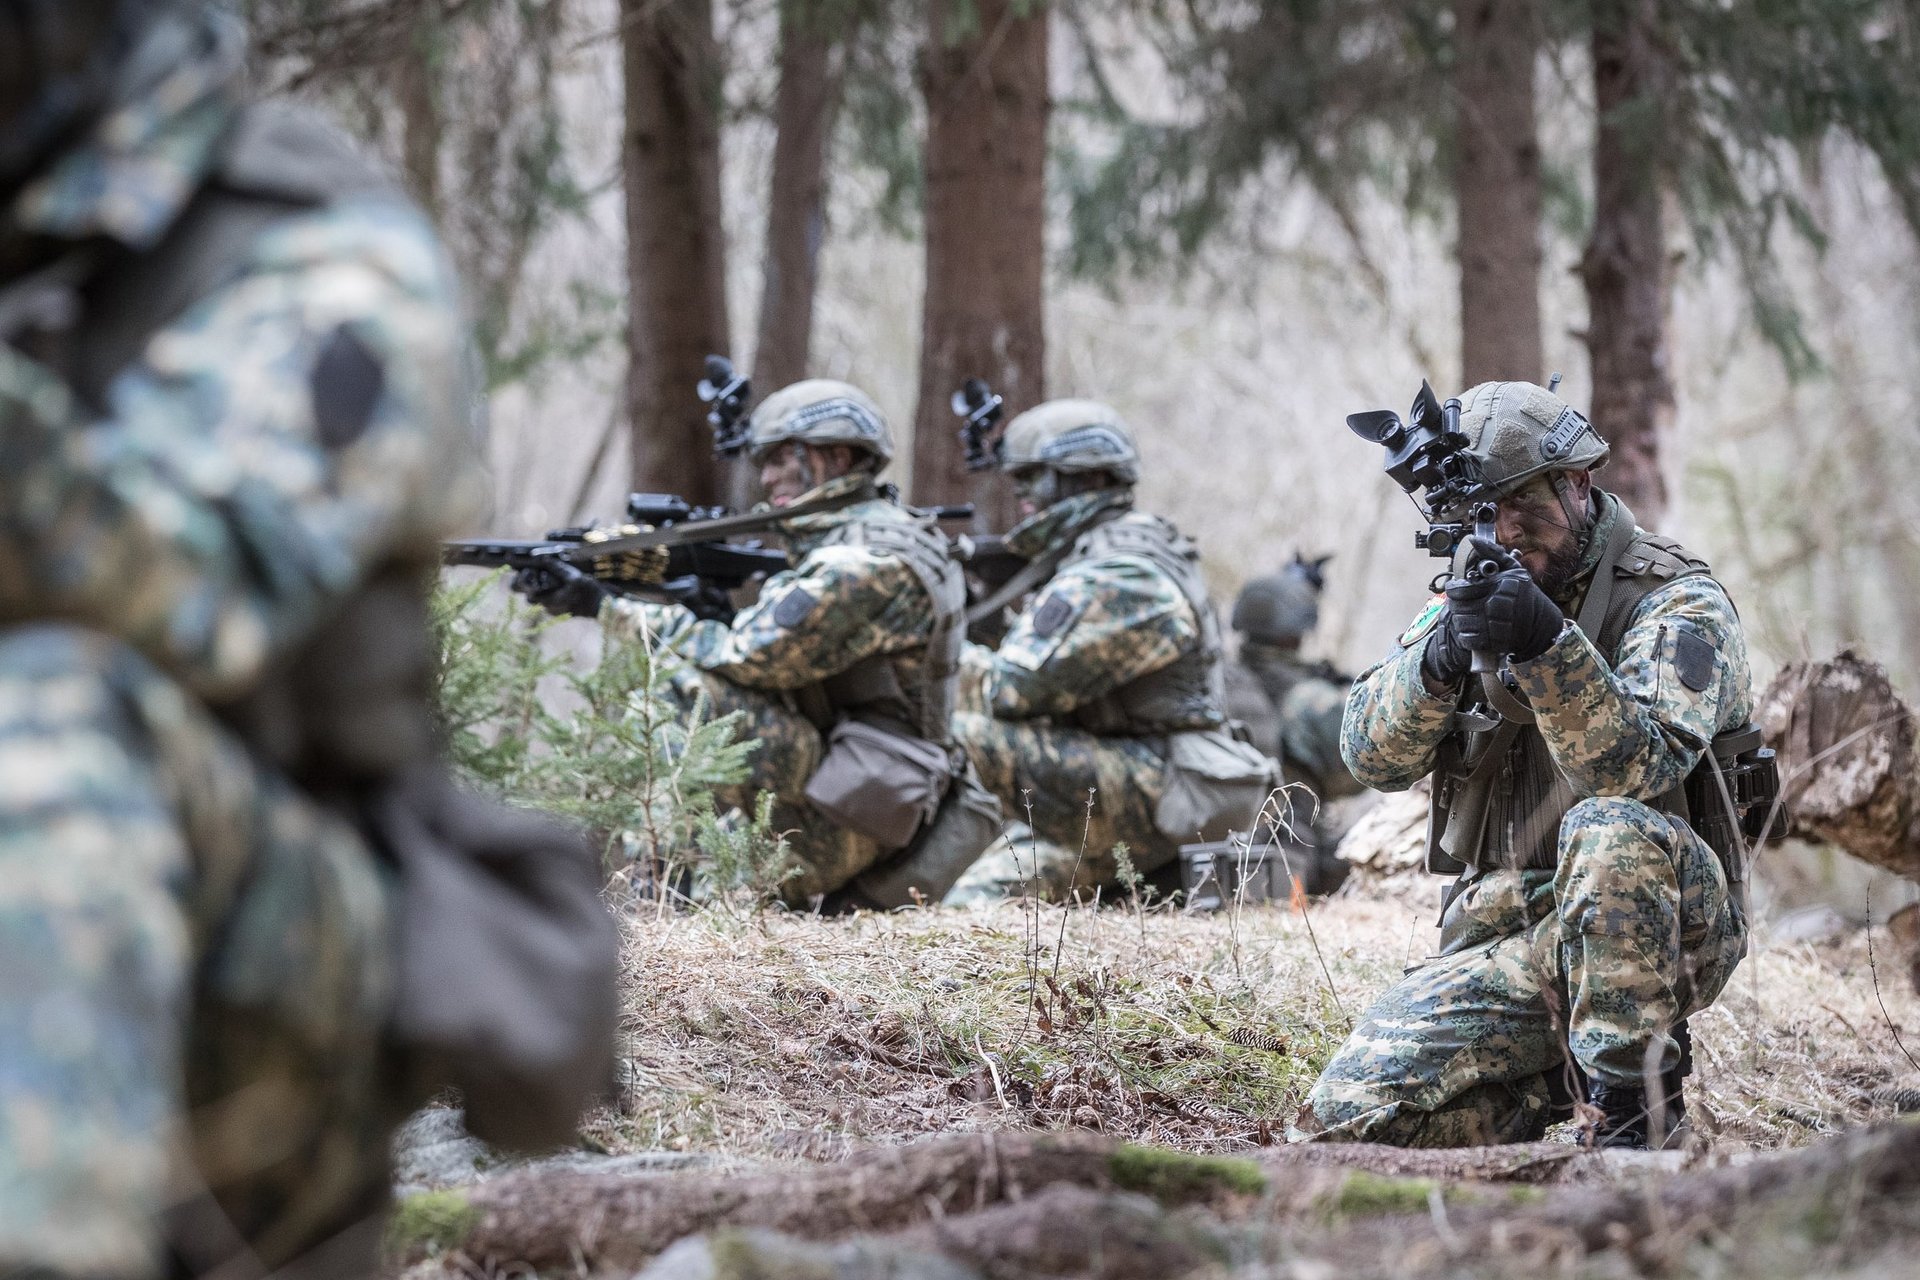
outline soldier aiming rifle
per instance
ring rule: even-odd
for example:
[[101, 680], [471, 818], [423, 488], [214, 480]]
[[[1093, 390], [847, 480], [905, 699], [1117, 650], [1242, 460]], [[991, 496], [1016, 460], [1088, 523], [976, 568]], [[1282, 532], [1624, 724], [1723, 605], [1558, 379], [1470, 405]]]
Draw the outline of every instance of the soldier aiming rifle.
[[1387, 450], [1387, 474], [1419, 502], [1428, 526], [1417, 541], [1455, 566], [1389, 655], [1356, 680], [1343, 721], [1342, 756], [1359, 782], [1393, 791], [1433, 775], [1427, 865], [1458, 876], [1443, 898], [1441, 952], [1382, 995], [1311, 1091], [1309, 1129], [1326, 1138], [1441, 1146], [1534, 1140], [1573, 1098], [1584, 1095], [1603, 1115], [1596, 1137], [1605, 1146], [1662, 1146], [1682, 1118], [1688, 1016], [1715, 1000], [1746, 950], [1745, 850], [1771, 800], [1773, 765], [1749, 723], [1753, 702], [1744, 636], [1732, 603], [1705, 563], [1671, 539], [1639, 529], [1625, 504], [1592, 482], [1609, 449], [1591, 424], [1545, 386], [1485, 382], [1443, 406], [1424, 383], [1407, 422], [1387, 410], [1351, 415], [1351, 430]]
[[[838, 380], [810, 379], [783, 389], [749, 411], [750, 386], [724, 359], [710, 356], [700, 390], [721, 456], [745, 454], [758, 466], [767, 509], [594, 536], [535, 567], [556, 569], [549, 581], [517, 579], [516, 587], [553, 612], [598, 618], [613, 641], [658, 644], [685, 661], [669, 679], [669, 694], [691, 715], [703, 704], [715, 714], [740, 713], [757, 748], [745, 783], [722, 791], [722, 801], [748, 814], [770, 793], [775, 830], [785, 833], [796, 864], [781, 893], [793, 906], [818, 901], [825, 909], [888, 908], [940, 897], [999, 830], [999, 807], [978, 784], [951, 734], [950, 716], [964, 621], [965, 585], [937, 519], [955, 512], [920, 512], [904, 506], [876, 476], [893, 455], [893, 435], [877, 405], [860, 390]], [[723, 617], [674, 601], [634, 598], [594, 572], [604, 557], [695, 546], [716, 557], [718, 536], [769, 531], [787, 543], [783, 559], [752, 605]], [[638, 575], [648, 594], [657, 594], [666, 571], [649, 565]]]

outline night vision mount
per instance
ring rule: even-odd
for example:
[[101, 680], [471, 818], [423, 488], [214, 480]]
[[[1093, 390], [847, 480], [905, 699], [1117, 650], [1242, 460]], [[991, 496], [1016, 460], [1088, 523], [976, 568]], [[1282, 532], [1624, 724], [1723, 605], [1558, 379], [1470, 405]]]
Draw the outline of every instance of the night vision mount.
[[730, 360], [718, 354], [709, 354], [704, 361], [704, 377], [697, 385], [696, 392], [701, 401], [712, 405], [706, 418], [713, 431], [715, 456], [720, 457], [735, 457], [747, 448], [749, 441], [748, 409], [751, 395], [750, 380], [736, 371]]
[[[1453, 397], [1442, 404], [1424, 379], [1405, 423], [1389, 409], [1350, 414], [1346, 423], [1356, 435], [1388, 450], [1384, 468], [1390, 477], [1419, 504], [1429, 527], [1415, 534], [1415, 545], [1434, 557], [1452, 560], [1470, 534], [1488, 545], [1497, 545], [1496, 507], [1484, 484], [1479, 459], [1470, 453], [1471, 441], [1460, 429], [1461, 402]], [[1457, 567], [1467, 581], [1479, 581], [1499, 573], [1500, 565], [1488, 557]], [[1474, 652], [1471, 670], [1484, 673], [1495, 669], [1495, 655]], [[1448, 575], [1443, 573], [1430, 586], [1438, 594]]]
[[959, 433], [965, 452], [965, 463], [969, 471], [987, 470], [998, 464], [1003, 455], [1003, 440], [993, 434], [1004, 413], [1004, 401], [983, 379], [970, 377], [953, 394], [950, 401], [953, 412], [963, 420]]

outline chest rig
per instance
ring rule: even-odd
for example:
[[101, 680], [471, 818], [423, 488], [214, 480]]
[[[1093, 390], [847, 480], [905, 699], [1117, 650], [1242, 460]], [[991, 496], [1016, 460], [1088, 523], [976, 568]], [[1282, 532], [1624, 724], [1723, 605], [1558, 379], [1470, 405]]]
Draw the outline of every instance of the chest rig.
[[[63, 377], [83, 406], [104, 415], [111, 381], [137, 360], [152, 336], [244, 273], [262, 236], [286, 221], [318, 211], [346, 198], [406, 201], [379, 172], [322, 119], [288, 103], [264, 103], [238, 110], [218, 145], [206, 176], [159, 242], [144, 251], [92, 242], [75, 248], [52, 265], [0, 290], [0, 336]], [[214, 709], [252, 748], [310, 790], [349, 791], [373, 784], [432, 754], [438, 737], [431, 703], [434, 662], [427, 605], [429, 560], [396, 561], [373, 567], [360, 587], [244, 694]]]
[[1200, 631], [1200, 643], [1169, 665], [1135, 679], [1074, 710], [1071, 721], [1091, 733], [1144, 736], [1217, 728], [1225, 723], [1224, 652], [1220, 630], [1200, 572], [1196, 545], [1164, 518], [1139, 512], [1131, 512], [1100, 524], [1082, 536], [1061, 563], [1061, 571], [1086, 562], [1128, 556], [1143, 559], [1165, 574], [1175, 585], [1195, 615]]
[[963, 572], [933, 520], [894, 507], [895, 518], [847, 520], [825, 536], [820, 545], [856, 546], [905, 563], [933, 604], [933, 622], [924, 644], [892, 653], [874, 654], [800, 694], [801, 707], [823, 728], [850, 714], [946, 746], [952, 745], [951, 720], [956, 676], [965, 639], [966, 586]]
[[[1492, 675], [1486, 675], [1481, 686], [1466, 682], [1456, 714], [1456, 731], [1442, 742], [1437, 759], [1429, 818], [1427, 864], [1430, 871], [1452, 874], [1465, 868], [1547, 870], [1557, 865], [1560, 824], [1577, 800], [1523, 701]], [[1672, 539], [1638, 530], [1624, 503], [1574, 621], [1610, 666], [1638, 606], [1649, 594], [1682, 577], [1711, 575], [1709, 566]], [[1687, 817], [1684, 787], [1656, 802], [1655, 807]], [[1502, 718], [1478, 714], [1470, 707], [1483, 692]]]

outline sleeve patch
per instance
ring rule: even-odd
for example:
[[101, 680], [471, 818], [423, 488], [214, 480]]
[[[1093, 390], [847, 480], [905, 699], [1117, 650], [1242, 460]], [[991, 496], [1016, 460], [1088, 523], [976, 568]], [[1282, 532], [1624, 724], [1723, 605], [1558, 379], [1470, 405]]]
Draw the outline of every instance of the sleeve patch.
[[329, 449], [341, 449], [358, 440], [368, 426], [384, 388], [384, 371], [380, 362], [349, 326], [342, 325], [334, 330], [319, 353], [310, 378], [316, 430], [321, 443]]
[[1675, 631], [1673, 658], [1676, 673], [1684, 686], [1695, 692], [1703, 692], [1712, 682], [1717, 650], [1710, 640], [1689, 627], [1678, 627]]
[[1398, 644], [1403, 649], [1410, 647], [1431, 630], [1438, 622], [1446, 606], [1445, 596], [1435, 596], [1399, 638]]
[[1043, 638], [1051, 638], [1063, 628], [1074, 612], [1072, 604], [1065, 598], [1057, 594], [1048, 596], [1036, 609], [1033, 619], [1032, 626], [1036, 635]]
[[772, 616], [776, 625], [784, 629], [796, 626], [808, 616], [817, 604], [817, 600], [803, 588], [795, 587], [787, 592], [776, 605]]

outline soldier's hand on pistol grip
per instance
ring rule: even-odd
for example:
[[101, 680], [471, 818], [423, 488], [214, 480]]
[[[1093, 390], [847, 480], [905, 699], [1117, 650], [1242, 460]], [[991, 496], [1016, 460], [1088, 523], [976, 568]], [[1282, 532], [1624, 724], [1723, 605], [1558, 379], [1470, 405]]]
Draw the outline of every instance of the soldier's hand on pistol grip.
[[1470, 670], [1472, 652], [1461, 639], [1454, 611], [1449, 606], [1428, 634], [1420, 662], [1420, 672], [1430, 692], [1439, 693], [1452, 689]]
[[534, 604], [559, 617], [595, 618], [609, 592], [590, 575], [575, 566], [557, 559], [537, 567], [523, 568], [516, 573], [511, 588]]
[[1471, 651], [1510, 656], [1519, 662], [1536, 658], [1552, 645], [1565, 623], [1565, 615], [1537, 584], [1513, 553], [1501, 546], [1476, 537], [1468, 539], [1471, 563], [1491, 562], [1498, 570], [1477, 579], [1451, 578], [1444, 587], [1461, 642]]

